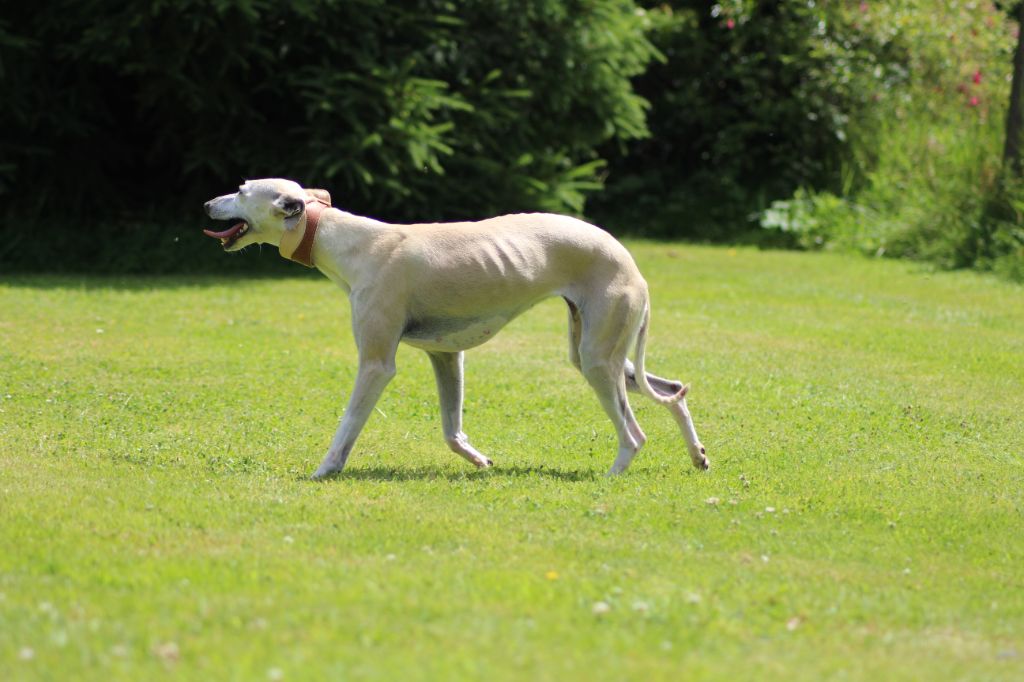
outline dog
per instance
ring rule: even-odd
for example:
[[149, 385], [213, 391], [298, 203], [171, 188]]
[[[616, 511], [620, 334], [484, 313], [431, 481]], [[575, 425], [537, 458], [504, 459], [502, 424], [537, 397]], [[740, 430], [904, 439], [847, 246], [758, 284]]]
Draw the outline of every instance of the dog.
[[[227, 230], [203, 232], [221, 241], [225, 251], [236, 251], [255, 243], [277, 245], [282, 255], [319, 270], [347, 293], [351, 305], [353, 333], [358, 351], [358, 371], [348, 405], [327, 453], [311, 478], [322, 479], [340, 472], [378, 399], [396, 371], [395, 356], [400, 342], [427, 352], [432, 364], [440, 399], [443, 435], [450, 449], [481, 469], [494, 463], [474, 448], [462, 428], [464, 352], [493, 338], [504, 325], [545, 298], [560, 295], [568, 304], [569, 356], [598, 397], [617, 434], [618, 450], [608, 475], [623, 473], [647, 440], [630, 407], [626, 391], [637, 392], [668, 408], [680, 426], [693, 466], [706, 471], [710, 466], [685, 401], [689, 386], [645, 373], [644, 360], [650, 315], [648, 287], [626, 247], [602, 229], [572, 217], [538, 213], [505, 215], [476, 222], [390, 224], [330, 207], [330, 194], [283, 179], [248, 180], [234, 193], [217, 197], [204, 204], [209, 218], [234, 222]], [[633, 362], [627, 358], [631, 346], [635, 349]]]

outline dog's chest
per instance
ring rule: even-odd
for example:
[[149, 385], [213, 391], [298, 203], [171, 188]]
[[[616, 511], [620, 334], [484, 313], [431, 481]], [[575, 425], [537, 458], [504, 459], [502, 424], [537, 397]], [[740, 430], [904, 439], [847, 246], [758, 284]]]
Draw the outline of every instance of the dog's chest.
[[482, 344], [492, 338], [515, 315], [490, 315], [485, 317], [473, 318], [451, 318], [433, 317], [408, 320], [402, 338], [404, 343], [423, 350], [438, 352], [455, 352], [465, 350]]

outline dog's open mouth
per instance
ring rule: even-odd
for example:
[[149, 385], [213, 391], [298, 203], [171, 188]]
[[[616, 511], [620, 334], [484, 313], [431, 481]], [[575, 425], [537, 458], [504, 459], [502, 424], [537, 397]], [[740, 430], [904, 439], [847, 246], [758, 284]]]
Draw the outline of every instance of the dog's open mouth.
[[223, 231], [203, 230], [204, 234], [210, 237], [220, 239], [222, 246], [226, 249], [231, 246], [249, 230], [249, 225], [244, 221], [242, 221]]

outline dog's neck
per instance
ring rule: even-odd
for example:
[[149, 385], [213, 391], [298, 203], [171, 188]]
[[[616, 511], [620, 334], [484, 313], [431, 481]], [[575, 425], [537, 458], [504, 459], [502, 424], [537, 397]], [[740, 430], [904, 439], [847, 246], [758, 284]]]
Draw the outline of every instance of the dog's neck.
[[303, 217], [302, 224], [284, 233], [279, 244], [279, 250], [282, 256], [311, 268], [314, 267], [314, 256], [313, 251], [321, 214], [325, 209], [330, 207], [329, 203], [317, 197], [310, 197], [307, 201]]
[[370, 218], [359, 216], [334, 208], [322, 217], [318, 230], [320, 237], [314, 241], [312, 255], [313, 266], [348, 293], [366, 279], [373, 279], [372, 264], [386, 260], [384, 253], [395, 248], [397, 240], [402, 239], [389, 224]]

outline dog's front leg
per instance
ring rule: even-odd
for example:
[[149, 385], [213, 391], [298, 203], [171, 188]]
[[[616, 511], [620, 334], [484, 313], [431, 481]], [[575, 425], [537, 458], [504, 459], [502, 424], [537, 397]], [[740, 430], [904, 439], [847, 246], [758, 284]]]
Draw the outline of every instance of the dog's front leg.
[[360, 362], [355, 384], [347, 407], [327, 454], [312, 477], [316, 481], [341, 471], [344, 466], [357, 438], [384, 389], [396, 372], [393, 359], [390, 363], [376, 361], [368, 362]]
[[395, 357], [400, 331], [390, 332], [378, 325], [361, 325], [354, 310], [353, 323], [359, 355], [359, 364], [354, 388], [343, 418], [337, 430], [327, 454], [312, 477], [315, 481], [342, 471], [358, 436], [387, 385], [395, 374]]

